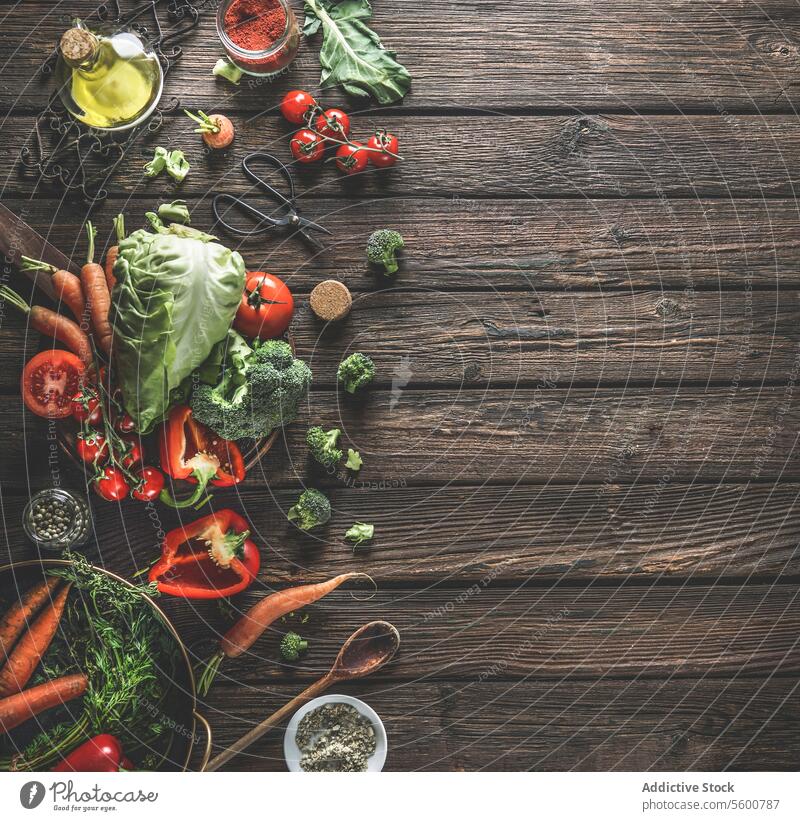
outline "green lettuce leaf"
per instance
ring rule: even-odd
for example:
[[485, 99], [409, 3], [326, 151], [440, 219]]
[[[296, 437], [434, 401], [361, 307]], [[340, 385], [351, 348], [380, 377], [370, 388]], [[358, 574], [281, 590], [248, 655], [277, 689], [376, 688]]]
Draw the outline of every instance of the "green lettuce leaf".
[[321, 74], [320, 86], [324, 88], [339, 84], [349, 94], [359, 97], [373, 96], [379, 103], [388, 104], [401, 100], [410, 89], [411, 77], [406, 68], [395, 59], [395, 53], [383, 47], [378, 36], [367, 24], [373, 14], [369, 0], [342, 0], [338, 3], [331, 0], [305, 0], [305, 21], [303, 31], [308, 38], [323, 28], [323, 41], [320, 52]]
[[119, 243], [119, 255], [114, 270], [117, 281], [112, 294], [112, 322], [114, 329], [114, 370], [117, 383], [122, 391], [125, 408], [133, 419], [139, 432], [148, 434], [165, 416], [188, 376], [206, 360], [216, 344], [225, 339], [240, 301], [245, 282], [245, 266], [240, 254], [206, 238], [204, 234], [180, 235], [171, 232], [154, 234], [140, 229]]

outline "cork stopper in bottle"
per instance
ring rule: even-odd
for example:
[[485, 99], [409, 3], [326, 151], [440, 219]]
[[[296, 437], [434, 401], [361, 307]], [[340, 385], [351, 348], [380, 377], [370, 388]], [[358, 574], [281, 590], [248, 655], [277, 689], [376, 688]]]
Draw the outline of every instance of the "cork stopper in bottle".
[[310, 294], [310, 306], [315, 315], [323, 321], [338, 321], [347, 316], [352, 306], [352, 297], [347, 287], [342, 283], [336, 280], [327, 280], [318, 284]]
[[74, 67], [78, 67], [90, 61], [96, 52], [98, 41], [93, 33], [84, 28], [75, 26], [63, 34], [60, 41], [60, 49], [65, 62]]

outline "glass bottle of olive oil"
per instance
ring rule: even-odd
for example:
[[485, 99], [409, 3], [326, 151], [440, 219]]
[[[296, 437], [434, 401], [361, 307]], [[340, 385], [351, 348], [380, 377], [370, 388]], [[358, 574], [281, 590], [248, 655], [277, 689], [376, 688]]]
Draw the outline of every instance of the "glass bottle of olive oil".
[[139, 38], [131, 32], [117, 32], [112, 35], [97, 34], [77, 24], [62, 36], [60, 44], [61, 57], [58, 77], [61, 96], [67, 108], [74, 117], [90, 127], [109, 130], [132, 127], [152, 112], [159, 100], [163, 83], [163, 74], [157, 55], [146, 49]]

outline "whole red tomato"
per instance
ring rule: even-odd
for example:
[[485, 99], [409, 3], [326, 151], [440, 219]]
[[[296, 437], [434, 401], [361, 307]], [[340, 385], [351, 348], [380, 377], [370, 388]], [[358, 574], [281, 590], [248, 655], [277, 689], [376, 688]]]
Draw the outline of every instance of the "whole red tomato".
[[290, 148], [293, 155], [298, 162], [305, 163], [310, 163], [315, 162], [321, 158], [324, 152], [325, 145], [324, 139], [308, 129], [302, 129], [294, 134], [290, 142]]
[[391, 167], [396, 163], [397, 159], [393, 154], [397, 154], [399, 145], [398, 138], [394, 135], [386, 131], [381, 130], [375, 133], [368, 141], [368, 147], [379, 150], [369, 152], [369, 159], [372, 164], [379, 168]]
[[357, 142], [353, 142], [339, 147], [336, 152], [336, 165], [344, 174], [351, 175], [362, 171], [367, 167], [368, 161], [368, 155], [370, 152], [363, 150], [363, 144]]
[[128, 435], [124, 435], [120, 437], [126, 449], [126, 455], [122, 457], [122, 463], [124, 467], [128, 469], [142, 461], [142, 451], [139, 438], [135, 436]]
[[142, 501], [153, 501], [158, 498], [164, 487], [165, 482], [165, 478], [162, 472], [156, 468], [149, 466], [145, 466], [135, 471], [134, 474], [139, 480], [139, 484], [131, 490], [131, 496], [136, 499]]
[[264, 272], [250, 272], [247, 277], [246, 286], [234, 322], [234, 328], [248, 338], [272, 339], [280, 336], [286, 331], [292, 318], [294, 305], [291, 291], [280, 278]]
[[78, 456], [84, 463], [100, 465], [106, 461], [108, 457], [108, 447], [105, 437], [100, 433], [95, 431], [91, 431], [87, 433], [79, 433], [76, 440], [76, 451]]
[[303, 124], [307, 122], [309, 116], [317, 106], [317, 102], [313, 96], [305, 91], [297, 90], [293, 90], [286, 93], [280, 105], [280, 110], [285, 119], [294, 124]]
[[315, 128], [317, 132], [327, 138], [333, 138], [341, 140], [345, 139], [350, 133], [350, 117], [340, 109], [332, 108], [326, 110], [315, 119]]
[[100, 497], [108, 501], [119, 501], [125, 498], [128, 494], [129, 490], [129, 486], [123, 473], [119, 468], [108, 465], [94, 481], [94, 489]]
[[85, 387], [71, 398], [71, 414], [75, 420], [82, 423], [85, 422], [91, 426], [96, 427], [100, 425], [102, 421], [102, 412], [96, 392], [91, 388]]

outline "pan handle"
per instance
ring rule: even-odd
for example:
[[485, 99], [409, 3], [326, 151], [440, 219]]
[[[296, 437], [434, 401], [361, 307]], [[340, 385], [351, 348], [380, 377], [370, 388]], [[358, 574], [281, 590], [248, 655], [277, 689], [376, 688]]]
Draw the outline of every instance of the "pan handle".
[[204, 771], [209, 761], [212, 750], [212, 729], [207, 719], [195, 709], [193, 713], [195, 720], [202, 725], [206, 736], [206, 743], [198, 770], [200, 772]]

